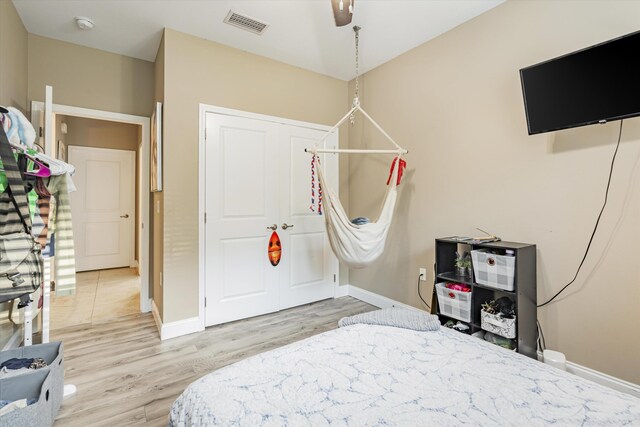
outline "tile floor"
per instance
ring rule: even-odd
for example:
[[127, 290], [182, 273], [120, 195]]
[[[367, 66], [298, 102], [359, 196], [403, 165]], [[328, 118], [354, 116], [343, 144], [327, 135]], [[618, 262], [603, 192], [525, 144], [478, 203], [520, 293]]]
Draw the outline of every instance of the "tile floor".
[[82, 324], [102, 321], [131, 314], [139, 313], [140, 295], [140, 279], [135, 269], [127, 268], [82, 272], [77, 274], [77, 286], [75, 295], [59, 297], [52, 295], [51, 306], [51, 330]]

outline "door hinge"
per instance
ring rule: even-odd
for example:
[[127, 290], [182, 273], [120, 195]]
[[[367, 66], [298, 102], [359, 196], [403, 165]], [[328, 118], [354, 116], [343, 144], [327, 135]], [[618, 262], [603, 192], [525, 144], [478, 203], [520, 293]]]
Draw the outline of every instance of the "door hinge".
[[205, 296], [204, 303], [205, 308], [207, 305], [207, 300]]
[[333, 277], [333, 282], [336, 283], [336, 274], [334, 274]]
[[206, 225], [207, 221], [207, 214], [205, 211], [204, 216], [204, 222]]

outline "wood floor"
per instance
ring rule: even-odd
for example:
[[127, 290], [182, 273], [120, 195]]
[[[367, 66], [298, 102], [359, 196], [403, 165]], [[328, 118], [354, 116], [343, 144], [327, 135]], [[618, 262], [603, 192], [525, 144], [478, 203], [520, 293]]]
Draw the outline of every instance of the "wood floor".
[[54, 426], [115, 426], [143, 425], [166, 426], [171, 405], [187, 385], [209, 372], [248, 357], [337, 327], [337, 322], [341, 317], [373, 310], [372, 306], [350, 297], [344, 297], [310, 304], [271, 314], [208, 328], [203, 332], [161, 342], [151, 314], [131, 315], [106, 322], [75, 326], [55, 331], [54, 340], [63, 340], [64, 346], [65, 382], [74, 384], [79, 388], [76, 396], [64, 402]]

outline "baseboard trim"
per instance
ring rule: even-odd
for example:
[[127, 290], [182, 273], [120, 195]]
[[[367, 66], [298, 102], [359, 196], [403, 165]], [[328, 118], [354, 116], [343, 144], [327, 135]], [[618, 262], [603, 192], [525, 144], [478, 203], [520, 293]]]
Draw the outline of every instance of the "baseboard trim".
[[[566, 362], [567, 372], [618, 391], [640, 398], [640, 385], [635, 384], [609, 375], [575, 363], [568, 361]], [[372, 292], [352, 285], [344, 285], [339, 287], [342, 291], [347, 293], [347, 295], [380, 308], [399, 307], [423, 311], [419, 309]], [[538, 358], [542, 363], [541, 352]]]
[[161, 340], [165, 340], [189, 334], [203, 331], [199, 317], [198, 316], [190, 318], [168, 323], [163, 323], [161, 331]]
[[341, 285], [336, 287], [335, 291], [334, 298], [338, 298], [346, 296], [350, 295], [349, 294], [349, 289], [350, 285], [346, 284], [348, 285]]
[[412, 306], [400, 302], [364, 289], [351, 285], [344, 285], [339, 288], [347, 287], [348, 295], [355, 298], [380, 308], [400, 307], [420, 311], [424, 311]]
[[156, 305], [154, 300], [152, 298], [151, 302], [152, 312], [154, 320], [158, 329], [159, 334], [161, 335], [162, 327], [162, 320], [160, 316], [159, 311]]
[[567, 361], [566, 366], [568, 372], [621, 392], [640, 398], [640, 385], [635, 384], [609, 375], [578, 364], [573, 362]]
[[164, 324], [159, 314], [159, 311], [155, 303], [155, 301], [151, 300], [153, 317], [157, 326], [162, 341], [193, 333], [205, 331], [201, 324], [199, 317], [194, 317], [173, 322], [165, 323]]

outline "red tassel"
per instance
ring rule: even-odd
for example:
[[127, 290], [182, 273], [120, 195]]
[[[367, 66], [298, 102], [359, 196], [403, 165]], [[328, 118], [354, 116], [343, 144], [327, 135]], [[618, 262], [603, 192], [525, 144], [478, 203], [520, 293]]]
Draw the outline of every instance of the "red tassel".
[[[400, 185], [404, 169], [406, 168], [406, 161], [400, 158], [399, 167], [397, 178], [397, 184], [395, 185]], [[390, 169], [390, 173], [387, 181], [387, 185], [389, 185], [398, 157], [395, 157], [392, 162], [391, 168]]]

